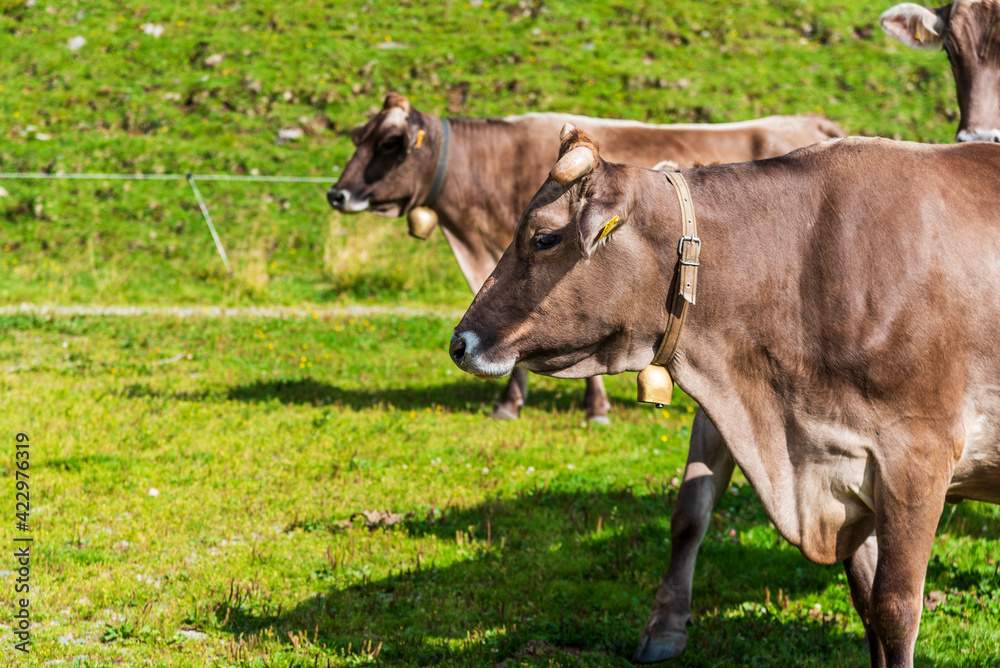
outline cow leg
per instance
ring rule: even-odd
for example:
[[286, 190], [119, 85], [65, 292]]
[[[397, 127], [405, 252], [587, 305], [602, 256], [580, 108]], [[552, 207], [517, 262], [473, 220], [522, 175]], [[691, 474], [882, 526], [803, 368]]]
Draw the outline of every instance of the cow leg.
[[852, 601], [862, 621], [868, 638], [872, 668], [884, 668], [886, 664], [884, 652], [881, 642], [873, 631], [871, 623], [870, 606], [872, 595], [872, 587], [877, 565], [878, 552], [876, 535], [873, 533], [857, 551], [854, 555], [845, 559], [844, 565], [850, 589]]
[[915, 471], [924, 472], [928, 469], [937, 473], [948, 473], [950, 468], [947, 464], [929, 459], [916, 463], [910, 460], [900, 463], [894, 469], [880, 470], [875, 492], [878, 553], [868, 613], [872, 630], [883, 648], [886, 666], [909, 668], [913, 666], [913, 651], [919, 629], [925, 576], [938, 520], [943, 509], [947, 481], [927, 480], [921, 476], [912, 476]]
[[633, 658], [636, 663], [651, 663], [677, 657], [683, 653], [688, 637], [687, 627], [692, 623], [691, 604], [692, 584], [697, 553], [710, 522], [711, 512], [727, 488], [732, 476], [735, 465], [721, 434], [700, 408], [694, 419], [685, 474], [671, 518], [671, 556], [669, 566], [656, 597], [649, 621], [642, 633], [639, 646]]
[[598, 376], [586, 378], [586, 391], [585, 395], [586, 417], [588, 421], [600, 424], [609, 424], [610, 422], [608, 415], [610, 404], [604, 387], [602, 378]]
[[527, 396], [527, 371], [520, 368], [515, 368], [512, 373], [500, 402], [493, 408], [492, 417], [499, 420], [515, 420], [519, 418], [519, 414]]

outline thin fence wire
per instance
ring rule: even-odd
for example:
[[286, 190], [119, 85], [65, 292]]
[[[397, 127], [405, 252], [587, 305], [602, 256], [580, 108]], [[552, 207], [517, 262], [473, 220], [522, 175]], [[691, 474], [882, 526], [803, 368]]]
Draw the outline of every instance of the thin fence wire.
[[0, 178], [17, 179], [121, 180], [180, 180], [195, 179], [201, 181], [234, 181], [269, 182], [330, 183], [334, 177], [278, 176], [244, 175], [211, 175], [186, 173], [182, 174], [142, 174], [66, 173], [12, 172], [0, 172]]
[[240, 175], [196, 175], [191, 173], [181, 174], [148, 174], [68, 173], [18, 172], [0, 172], [0, 179], [78, 180], [149, 180], [153, 181], [186, 180], [191, 187], [229, 277], [234, 275], [226, 252], [212, 220], [209, 210], [197, 186], [195, 181], [244, 182], [326, 183], [331, 183], [332, 177], [284, 176]]

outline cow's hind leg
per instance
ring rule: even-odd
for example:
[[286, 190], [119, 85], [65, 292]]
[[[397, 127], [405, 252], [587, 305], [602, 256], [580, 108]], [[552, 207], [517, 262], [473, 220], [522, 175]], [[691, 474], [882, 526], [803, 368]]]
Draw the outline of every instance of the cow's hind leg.
[[641, 635], [640, 644], [632, 660], [639, 663], [651, 663], [677, 657], [684, 652], [688, 637], [687, 627], [691, 622], [691, 604], [692, 584], [697, 553], [710, 522], [711, 512], [727, 488], [734, 469], [734, 463], [720, 433], [700, 408], [693, 422], [689, 453], [683, 480], [671, 518], [671, 559], [656, 597], [649, 621]]
[[882, 668], [886, 665], [884, 651], [878, 638], [871, 628], [870, 606], [873, 582], [877, 565], [878, 552], [876, 535], [873, 533], [857, 551], [854, 555], [845, 559], [844, 565], [850, 589], [852, 600], [865, 628], [868, 638], [871, 660], [872, 668]]
[[586, 391], [585, 396], [586, 416], [587, 420], [600, 424], [608, 424], [610, 421], [608, 415], [610, 409], [610, 405], [601, 376], [586, 378]]
[[515, 368], [512, 373], [500, 402], [493, 408], [492, 417], [499, 420], [515, 420], [519, 418], [519, 414], [527, 397], [527, 371], [520, 368]]

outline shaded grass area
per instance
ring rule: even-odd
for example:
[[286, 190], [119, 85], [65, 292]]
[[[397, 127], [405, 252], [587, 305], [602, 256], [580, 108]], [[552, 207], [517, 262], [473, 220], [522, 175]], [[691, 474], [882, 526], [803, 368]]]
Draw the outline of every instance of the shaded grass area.
[[[607, 378], [615, 423], [608, 429], [585, 426], [580, 383], [532, 377], [534, 390], [521, 422], [499, 423], [485, 419], [502, 386], [461, 377], [441, 352], [452, 322], [404, 318], [268, 320], [0, 317], [0, 387], [7, 409], [0, 417], [4, 433], [28, 432], [32, 439], [32, 525], [37, 544], [34, 660], [86, 658], [81, 665], [259, 666], [318, 665], [596, 666], [627, 665], [669, 555], [669, 522], [694, 407], [686, 397], [660, 412], [633, 403], [633, 375]], [[867, 656], [841, 568], [812, 565], [777, 536], [749, 485], [738, 475], [712, 520], [695, 579], [695, 626], [682, 665], [859, 665]], [[920, 666], [980, 665], [1000, 659], [998, 580], [1000, 513], [995, 506], [965, 503], [943, 516], [926, 587], [946, 594], [942, 603], [925, 614], [917, 652]], [[373, 526], [358, 514], [364, 511], [390, 511]], [[11, 458], [5, 455], [0, 484], [12, 484]]]

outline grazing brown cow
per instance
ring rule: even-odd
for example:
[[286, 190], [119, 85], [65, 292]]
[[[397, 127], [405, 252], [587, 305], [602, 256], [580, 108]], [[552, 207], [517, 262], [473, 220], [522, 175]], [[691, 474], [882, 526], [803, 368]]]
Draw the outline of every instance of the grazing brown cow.
[[962, 142], [980, 140], [1000, 142], [1000, 3], [995, 0], [957, 0], [939, 8], [931, 9], [910, 3], [897, 5], [884, 12], [881, 17], [881, 25], [886, 32], [908, 46], [919, 48], [944, 48], [950, 62], [954, 77], [961, 116], [955, 141]]
[[[515, 367], [564, 378], [642, 370], [656, 358], [712, 419], [781, 535], [817, 564], [844, 562], [853, 602], [868, 633], [873, 665], [910, 666], [919, 626], [925, 574], [942, 505], [968, 498], [1000, 504], [1000, 242], [1000, 213], [995, 204], [1000, 168], [1000, 148], [983, 142], [937, 146], [858, 138], [832, 140], [772, 160], [691, 169], [675, 187], [663, 173], [604, 161], [593, 138], [567, 127], [559, 161], [520, 219], [513, 242], [455, 330], [449, 353], [462, 369], [481, 376], [500, 376]], [[665, 578], [634, 659], [651, 663], [673, 655], [673, 594]], [[679, 194], [686, 182], [693, 211], [681, 207]], [[677, 341], [673, 354], [663, 354], [663, 341]]]
[[[844, 133], [836, 124], [821, 117], [771, 117], [747, 122], [715, 125], [657, 125], [547, 113], [492, 119], [442, 119], [417, 111], [402, 94], [389, 93], [379, 114], [352, 134], [357, 149], [337, 183], [327, 192], [331, 206], [346, 213], [369, 210], [379, 215], [402, 216], [419, 206], [432, 208], [472, 291], [477, 292], [510, 242], [518, 216], [543, 180], [559, 151], [558, 130], [570, 120], [612, 147], [609, 158], [651, 168], [667, 158], [680, 167], [740, 161], [775, 156]], [[516, 369], [493, 416], [511, 420], [517, 417], [527, 392], [527, 373]], [[606, 423], [609, 405], [601, 378], [590, 378], [587, 383], [586, 410], [587, 418]]]

